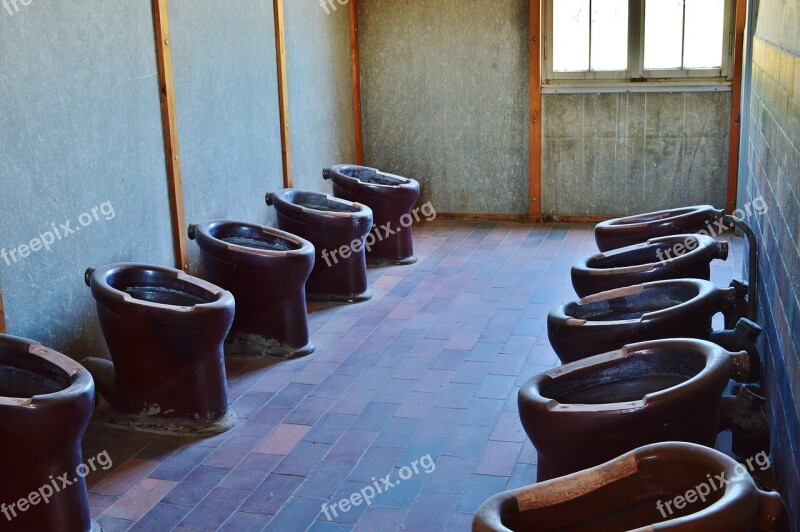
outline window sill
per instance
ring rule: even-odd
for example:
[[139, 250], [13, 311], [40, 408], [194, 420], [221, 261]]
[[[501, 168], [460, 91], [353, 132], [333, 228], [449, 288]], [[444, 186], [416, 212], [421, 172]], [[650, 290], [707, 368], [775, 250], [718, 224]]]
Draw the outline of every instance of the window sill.
[[617, 93], [663, 93], [706, 92], [729, 92], [733, 89], [731, 82], [727, 80], [706, 80], [700, 81], [676, 80], [668, 81], [630, 82], [596, 81], [571, 82], [559, 81], [542, 85], [542, 94]]

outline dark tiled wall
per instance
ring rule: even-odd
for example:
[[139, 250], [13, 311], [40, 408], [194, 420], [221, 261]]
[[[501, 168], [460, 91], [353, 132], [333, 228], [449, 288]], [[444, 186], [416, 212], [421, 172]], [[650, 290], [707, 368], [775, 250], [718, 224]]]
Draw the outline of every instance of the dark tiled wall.
[[761, 216], [755, 212], [747, 217], [759, 236], [760, 268], [759, 294], [760, 300], [760, 321], [765, 327], [764, 349], [766, 357], [765, 377], [770, 403], [769, 411], [774, 440], [773, 451], [782, 491], [790, 510], [795, 527], [800, 526], [800, 475], [798, 453], [800, 446], [800, 328], [800, 252], [798, 248], [800, 244], [800, 151], [800, 41], [793, 34], [775, 30], [792, 18], [794, 27], [800, 26], [800, 13], [791, 1], [763, 0], [753, 47], [752, 82], [748, 129], [745, 150], [747, 162], [744, 177], [746, 198], [740, 198], [740, 206], [762, 197], [769, 210]]

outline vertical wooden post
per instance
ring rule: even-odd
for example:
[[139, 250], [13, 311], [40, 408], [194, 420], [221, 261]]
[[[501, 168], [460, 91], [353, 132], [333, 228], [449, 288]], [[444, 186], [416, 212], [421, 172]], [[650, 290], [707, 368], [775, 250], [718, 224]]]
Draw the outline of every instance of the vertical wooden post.
[[7, 332], [5, 316], [3, 301], [2, 293], [2, 289], [0, 287], [0, 334], [6, 334]]
[[172, 223], [174, 253], [177, 266], [180, 270], [189, 271], [189, 260], [180, 158], [172, 59], [167, 6], [167, 0], [152, 0], [158, 67], [164, 141]]
[[530, 129], [529, 152], [529, 219], [534, 222], [541, 221], [542, 213], [542, 187], [541, 150], [542, 146], [541, 113], [541, 0], [530, 0], [530, 65], [529, 70], [530, 100], [529, 105], [530, 109], [529, 124]]
[[283, 175], [283, 183], [285, 188], [293, 188], [293, 178], [291, 154], [290, 115], [288, 93], [289, 95], [286, 52], [284, 5], [283, 0], [273, 0], [273, 10], [275, 30], [279, 109], [281, 132]]
[[730, 118], [730, 137], [727, 197], [725, 209], [730, 213], [736, 209], [738, 190], [739, 154], [741, 137], [741, 125], [742, 119], [741, 115], [743, 62], [744, 52], [745, 28], [747, 5], [747, 0], [737, 0], [735, 7], [735, 17], [733, 50], [731, 111]]
[[353, 100], [356, 162], [357, 165], [363, 165], [363, 132], [360, 69], [359, 43], [358, 32], [358, 4], [357, 0], [350, 0], [350, 32], [351, 54], [351, 62], [353, 93]]

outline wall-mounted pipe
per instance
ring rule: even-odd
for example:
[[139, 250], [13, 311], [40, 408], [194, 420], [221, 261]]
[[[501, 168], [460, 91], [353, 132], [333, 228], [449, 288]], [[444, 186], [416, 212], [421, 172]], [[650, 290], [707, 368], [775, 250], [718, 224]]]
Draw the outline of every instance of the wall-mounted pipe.
[[755, 232], [752, 229], [745, 221], [738, 217], [730, 215], [726, 215], [722, 218], [724, 224], [740, 229], [744, 234], [748, 242], [749, 263], [748, 270], [748, 298], [747, 317], [753, 321], [757, 321], [757, 308], [758, 258], [758, 246]]
[[770, 430], [767, 419], [762, 409], [766, 399], [756, 394], [748, 385], [735, 385], [734, 390], [735, 396], [725, 396], [722, 400], [722, 409], [720, 421], [720, 431], [732, 431], [732, 452], [742, 459], [753, 457], [761, 453], [769, 454], [771, 442]]

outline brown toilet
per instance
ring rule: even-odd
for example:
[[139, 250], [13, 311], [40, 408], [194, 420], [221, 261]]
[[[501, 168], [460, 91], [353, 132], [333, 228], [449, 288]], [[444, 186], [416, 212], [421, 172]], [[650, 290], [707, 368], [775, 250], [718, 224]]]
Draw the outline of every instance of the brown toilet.
[[365, 240], [373, 225], [373, 212], [368, 206], [340, 199], [324, 193], [291, 189], [284, 189], [266, 195], [266, 204], [274, 207], [277, 214], [277, 224], [280, 229], [310, 241], [316, 250], [314, 266], [306, 286], [307, 300], [333, 302], [361, 302], [371, 299], [372, 294], [368, 286]]
[[[0, 454], [0, 467], [4, 476], [0, 485], [0, 530], [20, 532], [58, 530], [85, 531], [101, 529], [91, 520], [85, 477], [88, 471], [79, 467], [84, 464], [81, 441], [91, 418], [94, 407], [95, 393], [92, 377], [86, 369], [71, 359], [30, 340], [0, 334], [0, 422], [3, 450]], [[66, 473], [69, 484], [65, 487], [62, 481], [50, 482]], [[23, 509], [18, 502], [26, 498]]]
[[368, 263], [406, 265], [415, 263], [417, 259], [413, 252], [412, 220], [411, 212], [420, 195], [420, 184], [415, 180], [383, 172], [374, 168], [354, 165], [339, 165], [323, 170], [323, 178], [332, 180], [334, 196], [368, 206], [373, 210], [375, 231], [374, 242], [368, 247], [366, 255]]
[[[495, 495], [482, 504], [473, 520], [472, 532], [541, 531], [611, 532], [633, 530], [637, 531], [712, 532], [788, 531], [786, 511], [779, 494], [759, 489], [745, 466], [715, 450], [690, 443], [666, 442], [641, 447], [601, 465], [563, 477]], [[727, 485], [718, 480], [718, 475], [724, 475]]]
[[85, 278], [95, 300], [100, 324], [113, 361], [95, 358], [82, 361], [91, 372], [101, 393], [113, 407], [105, 412], [105, 421], [114, 426], [142, 431], [189, 436], [198, 434], [223, 432], [233, 427], [237, 417], [229, 407], [223, 345], [234, 318], [234, 299], [230, 292], [175, 269], [148, 265], [122, 263], [87, 270]]
[[572, 284], [577, 294], [582, 297], [610, 290], [654, 281], [685, 278], [710, 279], [710, 263], [715, 259], [728, 259], [728, 244], [703, 235], [690, 235], [686, 234], [651, 239], [647, 242], [587, 257], [576, 262], [571, 271]]
[[618, 349], [627, 344], [648, 340], [680, 337], [710, 339], [712, 332], [712, 317], [720, 311], [727, 316], [736, 313], [736, 300], [742, 295], [734, 288], [721, 289], [708, 281], [697, 279], [680, 279], [653, 282], [602, 292], [561, 306], [548, 313], [548, 336], [552, 346], [560, 360], [565, 363]]
[[523, 427], [538, 452], [538, 480], [545, 480], [595, 466], [640, 446], [663, 441], [685, 441], [712, 446], [719, 432], [722, 396], [731, 378], [741, 378], [749, 373], [749, 356], [743, 352], [735, 355], [710, 342], [690, 339], [652, 341], [625, 346], [621, 350], [584, 359], [535, 376], [521, 387], [518, 396], [519, 414]]
[[724, 217], [724, 210], [720, 210], [708, 205], [701, 205], [676, 209], [672, 209], [608, 220], [597, 225], [595, 229], [595, 240], [600, 251], [607, 251], [641, 243], [657, 237], [681, 234], [694, 233], [706, 230], [708, 235], [711, 229], [718, 233], [715, 223]]
[[312, 354], [314, 347], [310, 341], [305, 293], [305, 286], [314, 264], [315, 248], [310, 242], [289, 233], [273, 228], [241, 222], [218, 220], [189, 227], [189, 239], [195, 240], [201, 251], [204, 272], [211, 282], [230, 291], [236, 299], [236, 314], [231, 331], [226, 341], [226, 354], [230, 356], [243, 356], [296, 358]]

